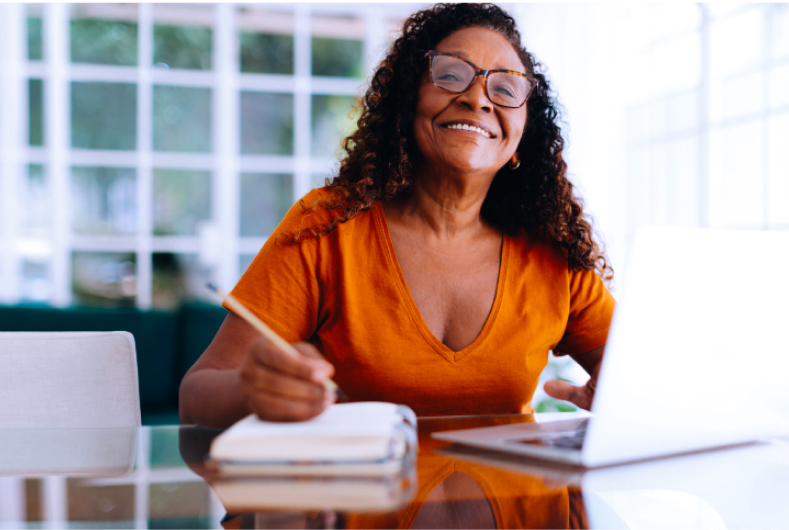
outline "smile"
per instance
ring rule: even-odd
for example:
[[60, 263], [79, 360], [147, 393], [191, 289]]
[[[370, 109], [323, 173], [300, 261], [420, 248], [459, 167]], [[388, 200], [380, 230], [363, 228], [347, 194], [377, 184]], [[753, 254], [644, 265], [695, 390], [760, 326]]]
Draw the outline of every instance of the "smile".
[[444, 126], [449, 129], [460, 130], [464, 130], [468, 131], [475, 132], [484, 136], [487, 138], [491, 138], [491, 134], [489, 132], [482, 128], [466, 124], [451, 124]]

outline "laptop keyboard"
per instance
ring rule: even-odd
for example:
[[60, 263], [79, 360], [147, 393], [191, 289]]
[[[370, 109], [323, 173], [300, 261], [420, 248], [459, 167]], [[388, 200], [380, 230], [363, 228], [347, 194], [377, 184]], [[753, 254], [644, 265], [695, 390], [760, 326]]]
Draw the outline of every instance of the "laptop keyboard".
[[541, 437], [516, 440], [509, 440], [510, 443], [515, 443], [531, 445], [539, 445], [555, 447], [565, 449], [578, 449], [582, 448], [589, 420], [587, 417], [574, 431], [568, 431], [543, 434]]

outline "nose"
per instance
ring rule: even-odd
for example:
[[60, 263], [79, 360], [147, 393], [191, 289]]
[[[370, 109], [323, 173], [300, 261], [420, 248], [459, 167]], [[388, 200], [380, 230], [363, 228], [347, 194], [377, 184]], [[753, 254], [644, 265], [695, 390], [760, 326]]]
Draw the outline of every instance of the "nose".
[[486, 79], [481, 75], [477, 75], [472, 84], [466, 91], [458, 95], [456, 102], [460, 105], [465, 106], [475, 111], [483, 110], [488, 111], [492, 111], [493, 105], [489, 99], [486, 92]]

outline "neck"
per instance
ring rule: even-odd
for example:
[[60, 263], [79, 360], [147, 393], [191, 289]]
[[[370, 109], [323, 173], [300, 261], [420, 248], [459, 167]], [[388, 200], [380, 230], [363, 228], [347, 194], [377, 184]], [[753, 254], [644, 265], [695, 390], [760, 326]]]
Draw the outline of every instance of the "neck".
[[388, 209], [393, 210], [399, 221], [410, 224], [427, 232], [430, 237], [436, 241], [450, 242], [475, 236], [493, 229], [481, 219], [481, 209], [494, 175], [489, 176], [479, 175], [449, 175], [427, 170], [422, 170], [415, 173], [410, 193], [405, 197], [387, 204]]

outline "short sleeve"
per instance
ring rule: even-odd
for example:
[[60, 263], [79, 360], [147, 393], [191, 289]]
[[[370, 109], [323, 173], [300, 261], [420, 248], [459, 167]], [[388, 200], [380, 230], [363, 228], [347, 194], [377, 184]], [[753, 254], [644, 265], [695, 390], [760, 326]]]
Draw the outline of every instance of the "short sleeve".
[[554, 349], [556, 355], [578, 354], [585, 353], [601, 346], [606, 343], [615, 305], [615, 300], [597, 273], [592, 270], [584, 270], [571, 273], [569, 285], [570, 289], [570, 306], [567, 326], [563, 337]]
[[[319, 316], [322, 290], [325, 283], [322, 273], [319, 248], [323, 238], [309, 238], [297, 243], [277, 242], [277, 236], [283, 233], [287, 234], [311, 224], [324, 221], [323, 216], [329, 214], [324, 210], [305, 214], [299, 203], [292, 207], [262, 248], [234, 288], [231, 294], [268, 325], [290, 342], [304, 341], [310, 338], [317, 328]], [[305, 204], [311, 204], [318, 195], [318, 190], [314, 190], [302, 199]]]

